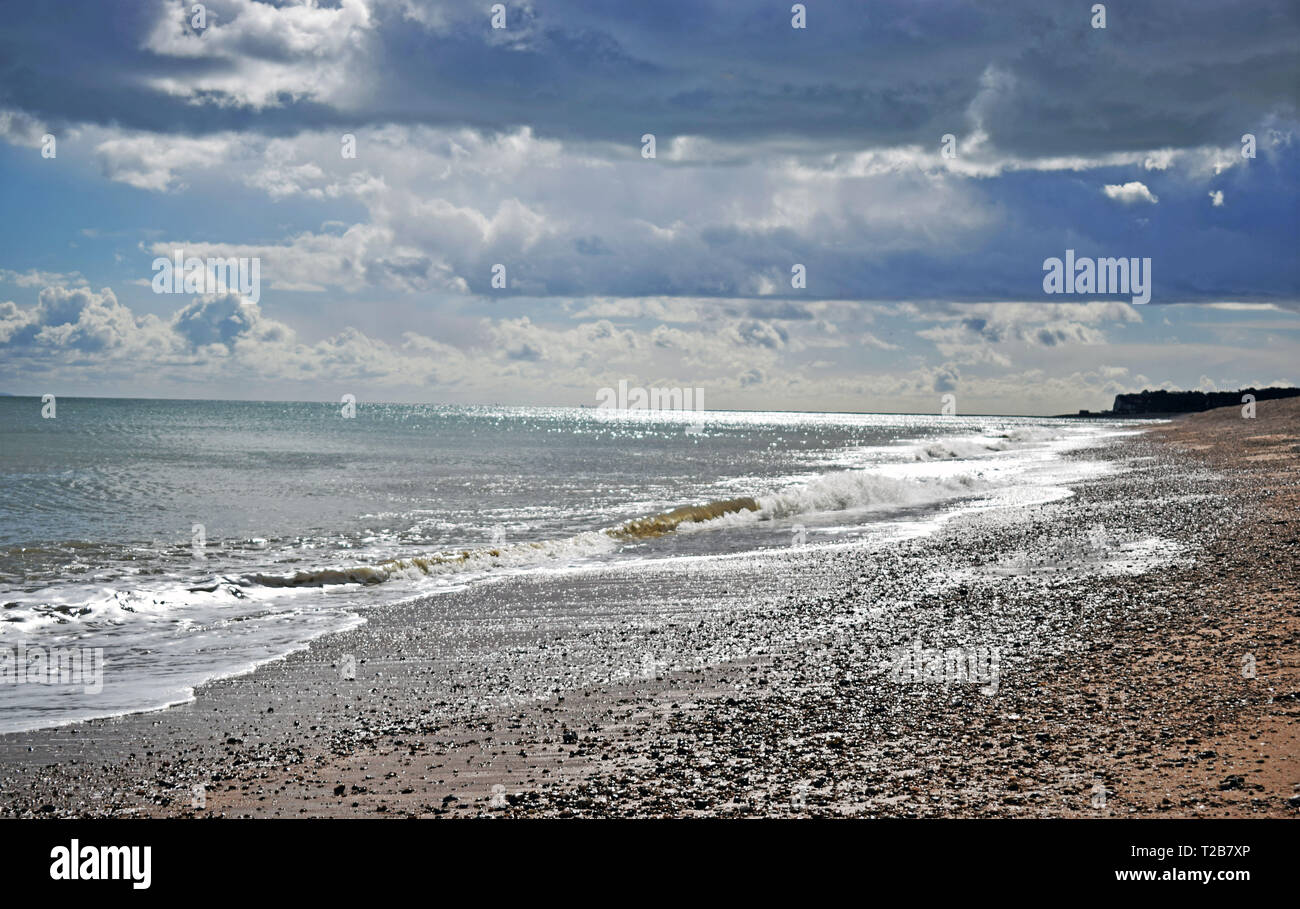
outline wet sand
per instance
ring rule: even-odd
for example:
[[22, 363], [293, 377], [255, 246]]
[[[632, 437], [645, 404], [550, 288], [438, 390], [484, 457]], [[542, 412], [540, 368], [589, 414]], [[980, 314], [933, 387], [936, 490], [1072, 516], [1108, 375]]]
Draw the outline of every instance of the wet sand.
[[[876, 550], [794, 548], [766, 560], [687, 561], [504, 581], [418, 602], [369, 609], [366, 624], [245, 676], [204, 686], [193, 703], [166, 711], [0, 737], [0, 813], [12, 816], [714, 816], [1295, 816], [1300, 807], [1300, 471], [1300, 400], [1261, 402], [1252, 421], [1233, 408], [1199, 414], [1072, 457], [1124, 461], [1128, 471], [1078, 482], [1071, 500], [957, 516], [931, 536]], [[998, 652], [997, 682], [914, 679], [886, 671], [899, 646], [930, 652]], [[420, 619], [430, 608], [485, 625], [482, 650], [449, 649]], [[503, 603], [537, 612], [530, 631], [490, 634]], [[669, 605], [645, 606], [647, 588]]]

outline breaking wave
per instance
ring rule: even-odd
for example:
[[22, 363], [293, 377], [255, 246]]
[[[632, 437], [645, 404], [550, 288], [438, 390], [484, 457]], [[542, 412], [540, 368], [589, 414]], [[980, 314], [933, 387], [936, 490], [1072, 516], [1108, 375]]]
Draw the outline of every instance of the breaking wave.
[[898, 479], [863, 471], [844, 471], [824, 475], [810, 482], [762, 497], [741, 497], [688, 505], [630, 521], [618, 526], [551, 541], [520, 543], [392, 560], [370, 565], [303, 570], [288, 574], [255, 574], [243, 576], [242, 582], [270, 587], [304, 587], [343, 584], [376, 584], [397, 578], [414, 578], [504, 567], [523, 568], [556, 560], [587, 557], [612, 551], [622, 542], [651, 539], [682, 530], [696, 531], [733, 524], [738, 520], [755, 521], [778, 519], [800, 514], [834, 512], [858, 508], [926, 505], [977, 493], [983, 485], [968, 474], [942, 478]]
[[798, 514], [839, 511], [876, 506], [907, 506], [931, 504], [976, 493], [983, 487], [982, 481], [965, 474], [940, 478], [900, 479], [862, 471], [844, 471], [825, 475], [809, 483], [763, 498], [760, 502], [760, 512], [768, 518], [780, 518]]
[[1055, 431], [1025, 427], [985, 436], [934, 439], [915, 445], [913, 449], [915, 461], [960, 460], [984, 456], [1023, 447], [1027, 444], [1058, 440], [1061, 436]]
[[526, 568], [560, 559], [582, 558], [612, 551], [618, 545], [607, 532], [587, 532], [559, 540], [524, 542], [389, 560], [374, 564], [301, 570], [288, 574], [251, 574], [240, 577], [242, 583], [270, 587], [316, 587], [341, 584], [373, 585], [400, 578], [409, 579], [508, 568]]
[[728, 514], [759, 511], [762, 506], [751, 496], [732, 499], [715, 501], [699, 505], [682, 506], [667, 512], [635, 520], [605, 532], [616, 538], [639, 539], [656, 537], [677, 530], [680, 525], [707, 522]]

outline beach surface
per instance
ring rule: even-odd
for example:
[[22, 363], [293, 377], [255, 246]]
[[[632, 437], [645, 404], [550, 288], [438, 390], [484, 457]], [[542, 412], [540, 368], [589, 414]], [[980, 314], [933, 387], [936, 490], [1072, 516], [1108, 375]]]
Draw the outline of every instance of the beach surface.
[[[1300, 400], [1260, 402], [1253, 420], [1234, 407], [1195, 415], [1067, 456], [1082, 462], [1117, 461], [1119, 471], [1081, 476], [1068, 499], [958, 514], [930, 534], [884, 546], [795, 546], [758, 564], [742, 555], [529, 575], [366, 611], [366, 622], [249, 673], [199, 687], [193, 702], [165, 710], [0, 736], [0, 813], [9, 816], [841, 816], [878, 817], [955, 816], [1297, 816], [1300, 795]], [[475, 624], [478, 648], [451, 647], [421, 619], [430, 612]], [[490, 616], [533, 609], [537, 621], [495, 629]]]

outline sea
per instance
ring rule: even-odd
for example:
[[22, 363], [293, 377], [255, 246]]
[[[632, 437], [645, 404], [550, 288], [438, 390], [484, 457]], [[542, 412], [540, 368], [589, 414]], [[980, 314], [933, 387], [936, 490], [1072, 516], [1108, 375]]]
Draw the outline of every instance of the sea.
[[[762, 557], [795, 546], [881, 546], [932, 532], [951, 516], [973, 509], [1012, 508], [1068, 497], [1068, 484], [1104, 464], [1063, 455], [1132, 429], [1125, 421], [1000, 416], [631, 410], [567, 407], [444, 406], [409, 404], [59, 398], [52, 416], [39, 398], [4, 397], [0, 410], [0, 732], [13, 732], [181, 704], [205, 681], [237, 675], [308, 646], [314, 638], [358, 625], [375, 604], [416, 600], [530, 573], [582, 572], [596, 566], [675, 558]], [[50, 684], [49, 666], [76, 654], [62, 680]], [[99, 684], [87, 680], [92, 665], [103, 667]]]

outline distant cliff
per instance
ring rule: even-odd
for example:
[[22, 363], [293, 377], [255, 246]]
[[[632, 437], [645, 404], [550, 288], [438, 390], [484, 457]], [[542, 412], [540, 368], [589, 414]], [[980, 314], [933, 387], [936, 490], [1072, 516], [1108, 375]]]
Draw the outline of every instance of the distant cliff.
[[1119, 416], [1197, 412], [1220, 407], [1240, 405], [1245, 394], [1252, 394], [1259, 401], [1300, 396], [1300, 388], [1248, 388], [1235, 391], [1217, 392], [1146, 390], [1136, 394], [1120, 394], [1115, 397], [1112, 414]]

